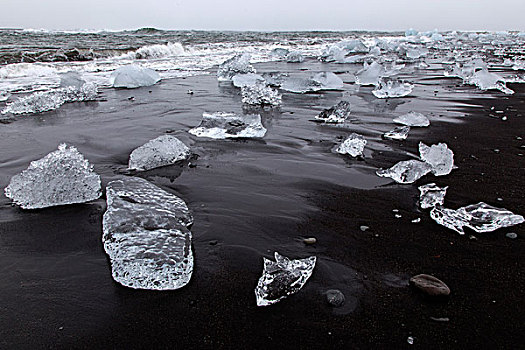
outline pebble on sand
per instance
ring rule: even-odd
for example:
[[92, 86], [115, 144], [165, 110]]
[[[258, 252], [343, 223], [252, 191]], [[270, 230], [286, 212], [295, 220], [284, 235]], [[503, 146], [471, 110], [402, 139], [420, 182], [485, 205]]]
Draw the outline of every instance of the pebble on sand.
[[310, 244], [308, 245], [315, 244], [317, 241], [315, 237], [309, 237], [311, 238], [307, 238], [303, 239], [303, 242], [306, 244]]
[[339, 290], [335, 289], [331, 289], [326, 292], [326, 294], [327, 302], [331, 305], [335, 307], [339, 307], [343, 305], [345, 301], [345, 297], [343, 293]]
[[410, 285], [416, 288], [424, 293], [429, 296], [436, 297], [444, 297], [449, 296], [450, 292], [451, 292], [448, 286], [444, 282], [433, 276], [425, 274], [418, 274], [420, 275], [413, 276], [410, 280]]

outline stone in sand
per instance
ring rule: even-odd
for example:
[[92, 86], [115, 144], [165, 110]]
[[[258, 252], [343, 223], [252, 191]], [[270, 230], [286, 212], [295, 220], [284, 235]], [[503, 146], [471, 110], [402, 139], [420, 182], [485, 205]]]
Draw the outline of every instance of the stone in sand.
[[433, 276], [425, 274], [418, 274], [420, 275], [413, 276], [410, 280], [410, 285], [416, 288], [424, 293], [429, 296], [434, 297], [444, 297], [449, 296], [451, 292], [449, 288], [444, 282]]
[[339, 290], [335, 289], [331, 289], [326, 292], [326, 295], [327, 301], [330, 305], [335, 307], [339, 307], [343, 305], [345, 301], [345, 297], [343, 293]]

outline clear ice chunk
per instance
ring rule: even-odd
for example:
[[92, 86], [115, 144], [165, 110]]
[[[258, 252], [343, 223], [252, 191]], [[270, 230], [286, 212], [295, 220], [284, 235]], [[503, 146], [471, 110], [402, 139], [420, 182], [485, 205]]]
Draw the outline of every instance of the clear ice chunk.
[[255, 290], [256, 300], [257, 306], [268, 306], [276, 303], [290, 295], [298, 292], [304, 285], [311, 276], [316, 263], [316, 257], [312, 256], [304, 259], [291, 260], [275, 251], [275, 262], [263, 257], [264, 265], [263, 274], [259, 280]]
[[185, 202], [178, 197], [165, 191], [141, 178], [129, 177], [121, 180], [112, 181], [106, 186], [107, 209], [103, 217], [103, 232], [102, 239], [104, 248], [110, 259], [113, 279], [117, 282], [125, 286], [137, 289], [160, 290], [169, 290], [181, 288], [189, 282], [193, 269], [193, 255], [191, 245], [192, 234], [187, 228], [193, 223], [193, 219]]
[[256, 114], [242, 115], [224, 112], [217, 112], [215, 113], [203, 113], [203, 118], [199, 126], [190, 130], [189, 133], [199, 137], [206, 137], [215, 139], [236, 138], [263, 138], [267, 130], [262, 124], [260, 115]]
[[271, 52], [272, 55], [279, 57], [286, 57], [288, 55], [289, 51], [288, 49], [277, 47], [278, 48], [274, 48]]
[[235, 75], [240, 74], [255, 73], [254, 67], [250, 64], [250, 60], [251, 56], [247, 53], [242, 53], [244, 54], [239, 54], [231, 58], [220, 64], [217, 72], [218, 80], [221, 81], [231, 81]]
[[10, 103], [2, 110], [2, 114], [12, 113], [13, 114], [25, 114], [40, 113], [57, 109], [65, 103], [76, 102], [92, 101], [97, 98], [98, 92], [96, 85], [87, 82], [78, 89], [72, 85], [65, 88], [60, 88], [48, 91], [40, 91], [18, 99], [14, 102]]
[[439, 143], [434, 145], [428, 146], [421, 142], [419, 144], [419, 150], [421, 159], [432, 166], [432, 173], [437, 176], [448, 175], [452, 170], [454, 168], [453, 151], [449, 149], [445, 143]]
[[253, 85], [246, 85], [241, 88], [242, 100], [243, 103], [251, 105], [265, 105], [278, 106], [281, 104], [281, 100], [282, 96], [275, 90], [268, 86], [264, 83], [257, 83]]
[[369, 51], [368, 47], [361, 41], [356, 39], [351, 39], [349, 40], [343, 40], [332, 45], [326, 47], [319, 59], [324, 62], [347, 63], [351, 63], [351, 58], [349, 59], [348, 55], [355, 53], [368, 53]]
[[394, 124], [395, 123], [400, 124], [412, 127], [427, 127], [431, 124], [430, 123], [429, 119], [424, 115], [421, 113], [412, 111], [406, 114], [405, 114], [393, 119]]
[[190, 155], [190, 150], [184, 143], [174, 136], [170, 135], [162, 135], [133, 150], [131, 154], [130, 154], [128, 167], [131, 169], [140, 170], [147, 170], [173, 164], [181, 160], [187, 159]]
[[429, 51], [426, 47], [422, 46], [411, 46], [406, 48], [406, 57], [410, 59], [417, 59], [425, 56], [428, 55]]
[[480, 202], [480, 203], [462, 207], [456, 210], [446, 208], [439, 206], [434, 207], [429, 214], [437, 223], [455, 231], [463, 235], [465, 226], [477, 232], [490, 232], [503, 227], [507, 227], [523, 223], [525, 220], [523, 216], [514, 214], [506, 209], [499, 208]]
[[338, 104], [322, 111], [320, 114], [315, 117], [315, 120], [326, 123], [343, 123], [350, 115], [351, 110], [351, 106], [349, 102], [345, 101], [340, 101]]
[[342, 79], [335, 74], [331, 72], [320, 72], [315, 74], [310, 78], [314, 81], [320, 84], [321, 86], [321, 90], [334, 90], [342, 89], [344, 85]]
[[403, 97], [409, 95], [413, 91], [414, 85], [406, 82], [400, 82], [402, 81], [387, 79], [389, 80], [381, 79], [378, 84], [375, 90], [371, 92], [378, 98], [388, 98]]
[[135, 65], [128, 65], [117, 68], [111, 75], [109, 81], [110, 85], [116, 88], [136, 88], [146, 86], [150, 86], [155, 84], [161, 80], [160, 76], [155, 70], [148, 68], [142, 67]]
[[401, 127], [396, 127], [393, 129], [383, 134], [383, 137], [387, 139], [402, 140], [406, 139], [408, 136], [410, 130], [410, 126], [399, 126]]
[[365, 62], [363, 68], [356, 73], [355, 78], [355, 83], [358, 85], [364, 85], [362, 86], [371, 85], [378, 85], [382, 77], [386, 75], [386, 69], [380, 64], [375, 61], [369, 64]]
[[419, 187], [418, 188], [420, 192], [420, 197], [419, 204], [422, 209], [432, 208], [434, 207], [443, 205], [446, 192], [449, 186], [443, 187], [439, 187], [434, 183], [430, 183]]
[[76, 88], [79, 89], [86, 83], [85, 81], [78, 72], [74, 71], [70, 71], [62, 74], [60, 74], [60, 82], [59, 87], [64, 88], [71, 86]]
[[465, 81], [469, 84], [475, 85], [482, 90], [499, 90], [507, 94], [514, 94], [514, 91], [510, 89], [506, 86], [505, 79], [498, 74], [489, 72], [487, 69], [482, 69], [477, 71], [476, 71], [469, 77]]
[[258, 83], [265, 83], [265, 80], [261, 75], [253, 73], [245, 73], [241, 74], [237, 74], [232, 78], [232, 82], [234, 86], [241, 88], [244, 86], [250, 86], [254, 85]]
[[101, 194], [101, 183], [100, 176], [93, 171], [93, 167], [76, 148], [72, 146], [68, 148], [66, 144], [61, 144], [56, 151], [50, 153], [41, 159], [31, 162], [27, 169], [12, 177], [9, 184], [5, 189], [5, 195], [11, 199], [23, 209], [34, 209], [62, 205], [87, 202], [99, 198]]
[[288, 75], [286, 73], [274, 72], [266, 72], [268, 73], [263, 73], [262, 76], [268, 85], [272, 86], [273, 87], [280, 87]]
[[344, 84], [341, 78], [331, 72], [320, 72], [313, 75], [307, 78], [288, 78], [283, 81], [281, 88], [284, 90], [296, 93], [303, 93], [324, 90], [338, 90], [342, 89]]
[[286, 57], [286, 61], [289, 63], [300, 63], [304, 61], [304, 56], [300, 53], [302, 52], [294, 51], [290, 51]]
[[381, 177], [390, 177], [395, 181], [399, 183], [405, 184], [412, 183], [416, 181], [423, 176], [429, 173], [432, 169], [431, 165], [425, 162], [417, 160], [410, 160], [406, 161], [402, 161], [397, 163], [389, 169], [380, 169], [376, 171], [376, 174]]
[[349, 137], [342, 142], [336, 149], [336, 152], [342, 154], [348, 154], [353, 157], [362, 156], [364, 148], [367, 142], [365, 138], [361, 135], [354, 133], [352, 133]]

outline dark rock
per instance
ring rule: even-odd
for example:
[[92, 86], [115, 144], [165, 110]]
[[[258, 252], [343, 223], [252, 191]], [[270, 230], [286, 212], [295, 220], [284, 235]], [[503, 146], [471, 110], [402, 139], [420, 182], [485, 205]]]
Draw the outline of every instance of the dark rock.
[[343, 293], [339, 290], [333, 289], [332, 290], [328, 290], [326, 293], [327, 302], [331, 305], [335, 307], [339, 307], [343, 305], [345, 301], [345, 297]]
[[303, 242], [306, 244], [310, 244], [308, 245], [315, 244], [317, 241], [315, 237], [309, 237], [311, 238], [307, 238], [303, 239]]
[[414, 276], [410, 279], [410, 285], [418, 289], [424, 293], [429, 296], [436, 297], [445, 297], [450, 294], [450, 290], [448, 286], [444, 282], [433, 276], [425, 274], [422, 274]]

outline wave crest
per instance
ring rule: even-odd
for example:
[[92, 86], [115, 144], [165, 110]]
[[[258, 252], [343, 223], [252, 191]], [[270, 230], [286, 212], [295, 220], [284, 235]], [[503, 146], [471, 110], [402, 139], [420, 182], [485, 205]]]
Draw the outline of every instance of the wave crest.
[[122, 58], [135, 59], [151, 59], [162, 58], [176, 56], [186, 53], [183, 47], [180, 43], [168, 43], [164, 45], [159, 44], [144, 46], [134, 51], [121, 56]]

